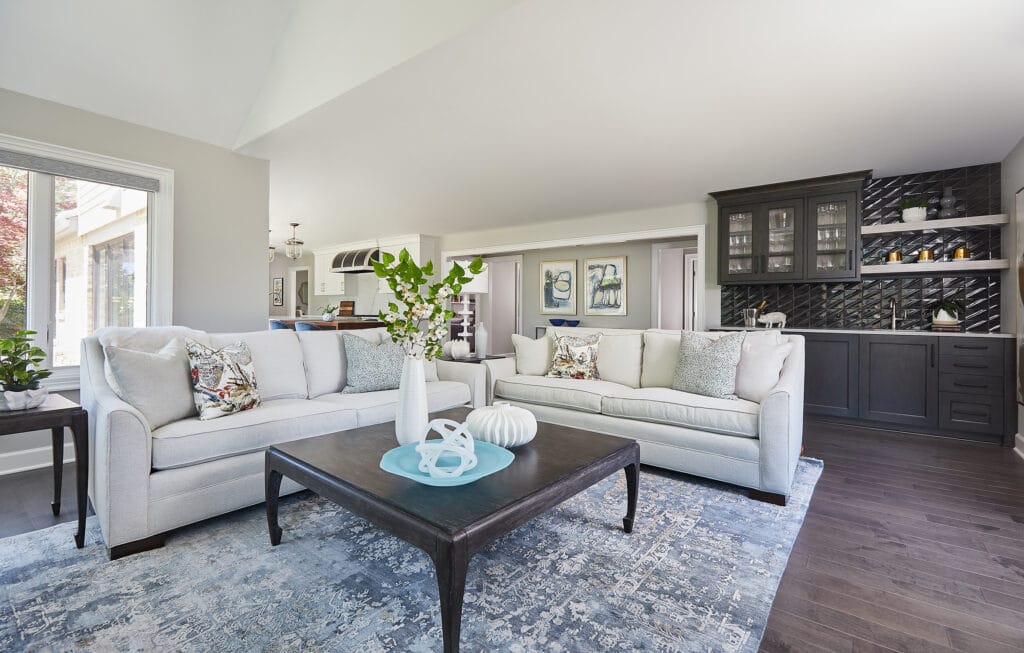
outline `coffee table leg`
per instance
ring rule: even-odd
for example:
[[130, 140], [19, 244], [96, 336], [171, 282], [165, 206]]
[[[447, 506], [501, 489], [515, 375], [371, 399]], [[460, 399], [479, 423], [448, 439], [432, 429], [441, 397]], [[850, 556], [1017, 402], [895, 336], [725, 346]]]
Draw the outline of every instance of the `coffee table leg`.
[[64, 426], [51, 429], [52, 452], [53, 464], [54, 492], [53, 499], [51, 503], [52, 512], [54, 516], [60, 515], [61, 503], [63, 460], [64, 432]]
[[72, 418], [72, 423], [71, 427], [76, 459], [76, 495], [78, 515], [77, 531], [75, 536], [76, 548], [83, 548], [84, 544], [86, 515], [87, 515], [89, 459], [88, 430], [88, 415], [84, 410], [75, 414]]
[[636, 509], [639, 481], [639, 461], [629, 464], [624, 468], [627, 485], [627, 514], [623, 521], [624, 532], [628, 533], [632, 533]]
[[281, 543], [282, 531], [278, 524], [278, 508], [280, 487], [282, 479], [281, 473], [271, 469], [267, 466], [265, 477], [266, 489], [265, 491], [267, 520], [271, 544], [275, 546]]
[[447, 653], [458, 653], [459, 647], [462, 611], [469, 557], [465, 541], [460, 539], [450, 543], [443, 543], [435, 554], [434, 559], [437, 575], [440, 599], [443, 637], [443, 650]]

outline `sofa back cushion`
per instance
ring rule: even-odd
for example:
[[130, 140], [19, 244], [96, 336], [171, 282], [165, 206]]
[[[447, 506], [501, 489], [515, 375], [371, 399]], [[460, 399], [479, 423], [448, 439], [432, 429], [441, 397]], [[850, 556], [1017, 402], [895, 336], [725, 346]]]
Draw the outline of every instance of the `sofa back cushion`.
[[597, 365], [599, 375], [601, 379], [625, 385], [631, 388], [638, 388], [641, 384], [643, 337], [644, 332], [640, 330], [573, 327], [567, 328], [548, 329], [553, 334], [581, 336], [601, 334]]
[[120, 398], [137, 409], [145, 417], [151, 430], [155, 430], [169, 423], [195, 416], [197, 412], [192, 393], [189, 364], [184, 342], [174, 338], [158, 352], [149, 352], [119, 347], [111, 345], [103, 348], [105, 362], [117, 384], [115, 391]]
[[762, 331], [747, 331], [744, 339], [736, 380], [736, 394], [740, 398], [759, 403], [763, 402], [771, 391], [778, 383], [783, 366], [794, 345], [779, 330], [764, 330]]
[[643, 347], [642, 370], [640, 386], [645, 388], [650, 387], [658, 387], [671, 388], [678, 355], [681, 336], [681, 331], [659, 330], [652, 329], [645, 332], [643, 336], [644, 343]]
[[341, 392], [346, 384], [346, 376], [347, 362], [342, 334], [347, 333], [360, 337], [372, 344], [380, 344], [380, 333], [375, 328], [362, 330], [329, 330], [296, 332], [302, 352], [309, 398], [315, 398], [328, 394]]
[[[208, 342], [208, 335], [204, 332], [181, 326], [170, 326], [168, 327], [105, 327], [96, 331], [95, 336], [101, 347], [116, 347], [122, 349], [153, 354], [160, 352], [170, 345], [179, 349], [186, 360], [185, 364], [187, 369], [187, 357], [184, 352], [186, 338], [202, 342]], [[108, 385], [120, 398], [133, 405], [120, 385], [112, 370], [110, 362], [104, 355], [104, 375]], [[184, 406], [184, 396], [180, 394], [168, 400]], [[191, 382], [186, 378], [188, 385], [188, 397], [191, 402]], [[179, 392], [182, 386], [178, 385]]]
[[553, 337], [546, 334], [540, 338], [534, 339], [514, 333], [511, 337], [515, 351], [516, 369], [518, 375], [542, 376], [546, 374], [551, 365], [553, 350]]
[[269, 330], [265, 331], [231, 334], [209, 334], [209, 344], [216, 350], [241, 340], [246, 343], [251, 353], [259, 386], [259, 394], [262, 401], [281, 399], [308, 398], [308, 391], [302, 350], [295, 331], [287, 330]]

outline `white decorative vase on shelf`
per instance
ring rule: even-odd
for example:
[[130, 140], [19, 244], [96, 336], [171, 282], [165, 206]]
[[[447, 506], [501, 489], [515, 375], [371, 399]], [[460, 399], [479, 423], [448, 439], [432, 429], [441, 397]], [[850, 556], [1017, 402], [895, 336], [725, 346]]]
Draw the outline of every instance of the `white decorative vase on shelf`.
[[323, 321], [333, 321], [334, 316], [333, 313], [323, 313], [321, 317]]
[[489, 335], [483, 323], [477, 322], [474, 328], [476, 357], [481, 358], [487, 355], [489, 342]]
[[922, 222], [927, 219], [927, 207], [910, 207], [902, 210], [902, 222], [909, 223]]
[[518, 447], [533, 440], [537, 431], [537, 422], [535, 416], [529, 411], [506, 402], [496, 402], [491, 406], [482, 407], [474, 410], [467, 416], [466, 425], [475, 439], [507, 448]]
[[26, 410], [35, 408], [44, 403], [48, 395], [48, 390], [45, 388], [39, 388], [20, 391], [0, 391], [0, 411], [7, 411]]
[[424, 359], [406, 356], [404, 360], [400, 382], [395, 424], [396, 437], [400, 445], [408, 444], [421, 441], [424, 436], [429, 422], [424, 365]]

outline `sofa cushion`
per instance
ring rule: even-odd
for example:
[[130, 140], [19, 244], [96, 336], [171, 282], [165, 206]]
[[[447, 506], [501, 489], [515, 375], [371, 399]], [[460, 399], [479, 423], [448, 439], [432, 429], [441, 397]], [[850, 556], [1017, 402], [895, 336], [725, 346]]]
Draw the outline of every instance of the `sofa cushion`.
[[296, 332], [302, 352], [309, 398], [315, 398], [325, 394], [341, 391], [345, 384], [347, 363], [346, 363], [342, 332], [361, 337], [374, 344], [380, 343], [379, 334], [372, 330], [354, 330], [350, 331], [328, 330]]
[[647, 330], [643, 336], [644, 342], [642, 360], [642, 370], [640, 387], [658, 387], [671, 388], [678, 356], [681, 333], [677, 331]]
[[587, 336], [556, 335], [554, 339], [554, 350], [550, 367], [544, 376], [552, 378], [567, 378], [583, 380], [599, 379], [600, 375], [597, 366], [600, 341], [602, 337], [599, 333]]
[[516, 375], [496, 381], [494, 392], [495, 397], [530, 403], [563, 407], [600, 414], [602, 399], [607, 396], [616, 396], [626, 393], [631, 389], [624, 385], [604, 380], [585, 380]]
[[578, 335], [601, 334], [597, 364], [599, 378], [635, 388], [640, 387], [641, 383], [643, 340], [643, 332], [621, 329], [586, 329], [579, 327], [555, 329], [548, 330], [557, 335]]
[[257, 408], [261, 402], [252, 355], [248, 346], [244, 341], [238, 341], [216, 350], [194, 340], [186, 340], [186, 349], [189, 360], [193, 395], [200, 421], [220, 418], [230, 414]]
[[515, 351], [516, 369], [517, 374], [540, 376], [546, 374], [550, 366], [553, 352], [553, 338], [547, 334], [538, 339], [534, 339], [518, 334], [512, 334], [512, 340]]
[[747, 331], [742, 346], [740, 360], [737, 368], [736, 383], [736, 396], [759, 403], [764, 401], [770, 392], [778, 383], [783, 366], [793, 346], [779, 331], [775, 330]]
[[189, 360], [182, 342], [175, 338], [158, 352], [153, 353], [112, 346], [103, 347], [104, 357], [117, 383], [115, 390], [119, 397], [142, 413], [152, 430], [174, 421], [197, 415], [190, 378]]
[[[318, 401], [329, 402], [343, 408], [355, 411], [357, 419], [357, 426], [372, 425], [394, 420], [397, 406], [399, 389], [358, 393], [332, 393], [319, 397]], [[449, 381], [426, 382], [428, 410], [433, 412], [465, 405], [471, 401], [471, 391], [465, 383]]]
[[[151, 353], [157, 353], [169, 344], [174, 343], [184, 351], [184, 340], [188, 338], [205, 343], [209, 340], [205, 332], [179, 326], [169, 327], [105, 327], [96, 331], [95, 336], [102, 347], [112, 346], [130, 350]], [[104, 373], [107, 383], [115, 393], [124, 398], [122, 391], [110, 367], [109, 361], [104, 356]], [[191, 402], [191, 389], [189, 395]]]
[[735, 399], [736, 370], [739, 362], [744, 335], [743, 333], [729, 333], [719, 337], [715, 337], [700, 333], [685, 331], [681, 333], [679, 354], [672, 385], [672, 389], [718, 398]]
[[654, 387], [638, 389], [603, 398], [601, 412], [606, 415], [680, 426], [728, 435], [757, 438], [760, 406], [756, 403], [740, 399], [735, 400], [710, 397], [663, 388]]
[[302, 351], [295, 330], [269, 330], [265, 331], [231, 334], [208, 334], [210, 345], [217, 349], [240, 340], [246, 343], [251, 351], [259, 385], [260, 396], [263, 401], [291, 398], [306, 398], [308, 394]]
[[213, 421], [200, 421], [197, 417], [171, 423], [153, 432], [152, 443], [152, 464], [155, 469], [169, 469], [261, 450], [275, 444], [354, 428], [356, 424], [356, 412], [334, 403], [300, 399], [281, 399], [264, 402], [259, 408], [229, 415]]

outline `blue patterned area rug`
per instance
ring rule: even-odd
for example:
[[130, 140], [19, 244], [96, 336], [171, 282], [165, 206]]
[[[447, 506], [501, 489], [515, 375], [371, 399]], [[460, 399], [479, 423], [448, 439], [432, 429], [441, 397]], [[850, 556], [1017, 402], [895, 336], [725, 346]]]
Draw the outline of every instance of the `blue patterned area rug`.
[[[315, 495], [303, 493], [282, 501], [281, 517], [285, 535], [280, 547], [270, 547], [262, 505], [177, 531], [161, 549], [110, 562], [105, 559], [95, 518], [90, 518], [86, 549], [75, 550], [68, 524], [0, 540], [0, 650], [178, 651], [439, 651], [442, 645], [433, 565], [425, 554]], [[620, 530], [625, 507], [625, 482], [619, 473], [477, 553], [471, 561], [463, 618], [462, 651], [756, 651], [776, 590], [823, 464], [806, 458], [799, 464], [790, 506], [783, 508], [751, 500], [737, 487], [646, 469], [642, 473], [636, 526], [632, 536]]]

